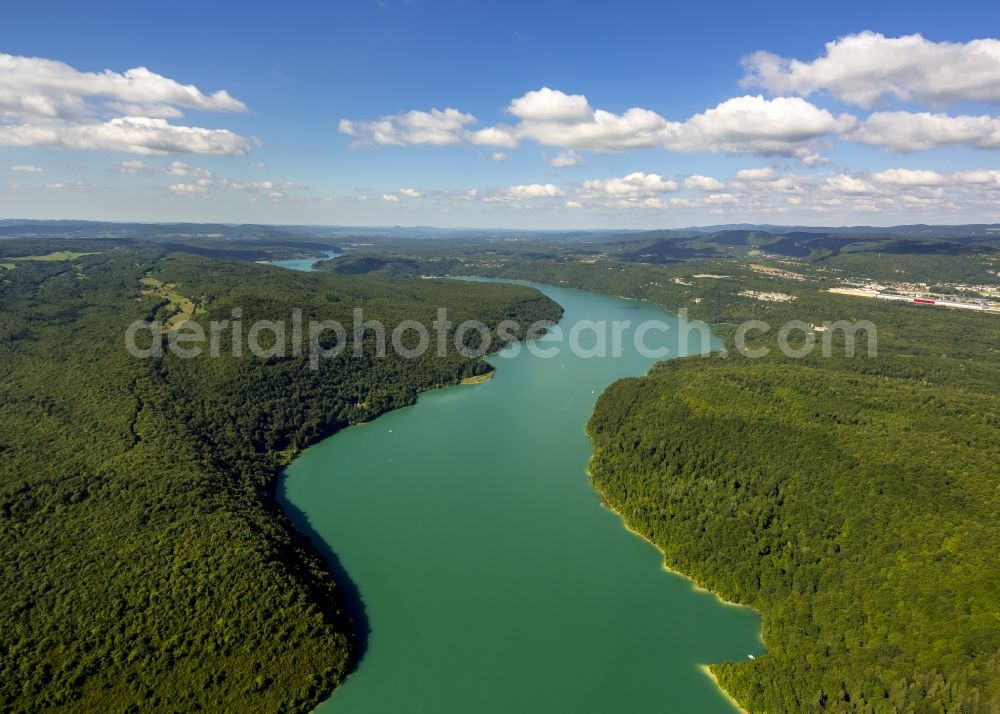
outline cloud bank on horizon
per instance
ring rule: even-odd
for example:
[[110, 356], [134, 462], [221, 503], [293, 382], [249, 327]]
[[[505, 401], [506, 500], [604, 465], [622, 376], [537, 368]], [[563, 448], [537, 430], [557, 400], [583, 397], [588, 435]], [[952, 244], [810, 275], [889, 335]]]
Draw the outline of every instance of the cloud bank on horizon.
[[[854, 217], [855, 222], [931, 221], [950, 222], [1000, 221], [1000, 171], [992, 168], [1000, 142], [1000, 40], [987, 38], [963, 42], [934, 42], [918, 34], [896, 37], [866, 31], [833, 39], [815, 59], [801, 59], [758, 50], [742, 58], [741, 93], [697, 111], [671, 117], [642, 106], [600, 108], [584, 94], [541, 85], [513, 98], [497, 97], [497, 115], [487, 122], [462, 107], [418, 107], [366, 118], [328, 117], [330, 142], [350, 145], [351, 161], [360, 165], [382, 151], [414, 151], [427, 163], [423, 184], [399, 188], [391, 171], [365, 176], [368, 186], [336, 195], [287, 178], [229, 176], [189, 162], [212, 157], [224, 171], [272, 171], [264, 163], [247, 159], [266, 142], [232, 128], [202, 125], [253, 114], [246, 104], [225, 90], [206, 91], [141, 67], [87, 73], [57, 60], [0, 54], [0, 150], [16, 157], [0, 170], [21, 176], [0, 189], [0, 198], [26, 192], [100, 193], [93, 180], [69, 179], [51, 165], [71, 151], [109, 156], [106, 171], [159, 192], [182, 220], [192, 200], [308, 208], [312, 222], [347, 223], [341, 216], [369, 216], [370, 223], [440, 222], [479, 210], [485, 222], [503, 223], [502, 212], [541, 222], [578, 225], [623, 215], [653, 225], [730, 221], [825, 222]], [[435, 185], [435, 156], [448, 151], [469, 152], [499, 166], [518, 162], [523, 181], [505, 185], [454, 185], [454, 179]], [[724, 171], [654, 171], [660, 156], [713, 157], [711, 165]], [[585, 176], [610, 155], [636, 170]], [[983, 158], [977, 167], [951, 163], [951, 151], [971, 151]], [[324, 167], [343, 184], [351, 181], [351, 164]], [[895, 157], [908, 157], [910, 166], [885, 167]], [[26, 177], [45, 173], [47, 181], [25, 184]], [[923, 154], [925, 167], [911, 166]]]

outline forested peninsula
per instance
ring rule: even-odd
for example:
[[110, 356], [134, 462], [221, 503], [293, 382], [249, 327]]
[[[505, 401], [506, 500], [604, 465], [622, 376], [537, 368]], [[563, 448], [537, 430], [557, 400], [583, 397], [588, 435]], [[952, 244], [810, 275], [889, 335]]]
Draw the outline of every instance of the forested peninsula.
[[303, 319], [350, 321], [354, 307], [390, 326], [409, 318], [429, 325], [439, 307], [447, 307], [454, 322], [475, 318], [493, 326], [510, 317], [522, 323], [559, 319], [560, 307], [532, 289], [517, 286], [300, 274], [268, 266], [230, 262], [153, 247], [106, 248], [49, 261], [17, 259], [40, 251], [37, 245], [6, 240], [3, 253], [10, 264], [0, 274], [0, 536], [2, 547], [0, 654], [5, 675], [0, 683], [0, 708], [5, 710], [130, 711], [242, 711], [252, 699], [254, 711], [307, 711], [328, 695], [354, 664], [355, 645], [340, 593], [321, 557], [275, 504], [275, 486], [281, 467], [301, 449], [339, 429], [413, 402], [420, 391], [457, 383], [490, 370], [485, 361], [463, 357], [451, 345], [445, 358], [429, 352], [420, 358], [353, 356], [351, 349], [311, 370], [306, 355], [260, 359], [246, 352], [234, 357], [224, 332], [221, 357], [178, 358], [168, 350], [160, 357], [139, 360], [125, 351], [125, 327], [138, 318], [167, 321], [186, 310], [198, 321], [230, 319], [238, 307], [247, 326], [257, 319], [287, 320], [293, 307], [303, 310]]

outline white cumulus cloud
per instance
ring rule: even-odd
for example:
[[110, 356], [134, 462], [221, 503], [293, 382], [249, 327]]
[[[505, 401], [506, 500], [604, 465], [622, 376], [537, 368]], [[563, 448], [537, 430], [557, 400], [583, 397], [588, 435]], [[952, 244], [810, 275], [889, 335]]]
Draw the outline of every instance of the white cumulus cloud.
[[683, 181], [683, 187], [689, 189], [697, 189], [703, 191], [719, 191], [724, 188], [724, 184], [715, 178], [701, 175], [692, 175], [687, 177]]
[[206, 187], [188, 183], [180, 183], [176, 184], [172, 184], [167, 189], [178, 196], [200, 196], [206, 194], [208, 190]]
[[673, 192], [679, 189], [678, 181], [671, 179], [667, 179], [655, 173], [633, 172], [623, 177], [601, 180], [586, 180], [581, 185], [581, 194], [586, 195], [637, 196], [651, 196], [655, 194]]
[[706, 151], [767, 156], [795, 156], [804, 158], [813, 155], [811, 143], [825, 136], [849, 131], [857, 125], [857, 118], [844, 114], [837, 116], [798, 97], [780, 97], [772, 99], [749, 95], [730, 99], [681, 123], [672, 123], [668, 131], [665, 145], [672, 150], [688, 153]]
[[95, 150], [116, 151], [155, 156], [161, 156], [180, 153], [237, 155], [249, 152], [248, 140], [227, 130], [173, 125], [162, 119], [143, 117], [120, 117], [101, 123], [68, 124], [64, 123], [27, 124], [0, 126], [0, 147], [33, 147], [78, 150]]
[[518, 138], [533, 140], [544, 145], [572, 149], [584, 149], [601, 152], [648, 148], [662, 145], [662, 133], [669, 123], [653, 111], [636, 107], [619, 114], [591, 107], [584, 95], [568, 95], [558, 90], [543, 87], [511, 101], [507, 110], [522, 121], [511, 129]]
[[840, 38], [826, 44], [826, 54], [812, 61], [784, 58], [769, 52], [756, 52], [743, 60], [746, 74], [742, 82], [746, 86], [757, 86], [776, 94], [795, 94], [806, 95], [823, 90], [842, 100], [868, 107], [887, 96], [902, 100], [918, 100], [937, 105], [966, 100], [1000, 102], [1000, 39], [979, 39], [962, 43], [930, 41], [918, 34], [893, 38], [867, 31]]
[[566, 150], [548, 162], [558, 168], [581, 164], [576, 150], [610, 152], [662, 148], [685, 153], [708, 152], [794, 157], [818, 164], [822, 160], [815, 150], [816, 140], [853, 129], [858, 121], [847, 114], [836, 116], [799, 97], [768, 99], [758, 95], [733, 98], [684, 121], [669, 121], [651, 109], [632, 107], [620, 113], [593, 108], [584, 95], [572, 95], [543, 86], [511, 101], [505, 111], [519, 121], [477, 129], [475, 116], [453, 109], [405, 112], [371, 121], [340, 120], [339, 131], [357, 139], [357, 144], [410, 146], [419, 144], [442, 145], [472, 144], [514, 148], [526, 140]]
[[184, 84], [143, 67], [134, 68], [121, 73], [110, 70], [85, 72], [51, 59], [0, 54], [0, 147], [31, 147], [124, 152], [148, 155], [192, 154], [242, 154], [249, 150], [250, 141], [227, 130], [178, 125], [167, 120], [180, 118], [186, 109], [216, 112], [243, 112], [247, 107], [224, 90], [207, 93], [190, 84]]
[[548, 122], [572, 124], [590, 121], [593, 117], [593, 111], [584, 95], [568, 95], [560, 91], [544, 87], [539, 90], [531, 91], [511, 101], [507, 109], [508, 112], [524, 121], [531, 122]]
[[178, 161], [174, 161], [165, 166], [150, 165], [140, 160], [126, 160], [117, 162], [120, 173], [132, 175], [145, 174], [161, 174], [174, 176], [207, 179], [212, 177], [212, 173], [208, 170]]
[[969, 116], [896, 111], [872, 113], [854, 132], [845, 135], [847, 139], [896, 152], [915, 152], [946, 146], [961, 145], [978, 149], [1000, 149], [1000, 119], [988, 116]]
[[553, 198], [563, 195], [563, 191], [555, 185], [550, 183], [538, 184], [516, 185], [508, 188], [503, 192], [504, 197], [511, 199], [522, 199]]
[[468, 141], [474, 145], [487, 146], [493, 146], [511, 149], [518, 147], [518, 140], [508, 127], [500, 126], [494, 126], [471, 132], [468, 133]]
[[779, 176], [773, 169], [764, 167], [764, 168], [743, 169], [737, 172], [736, 177], [738, 180], [756, 182], [770, 182], [778, 180]]
[[166, 167], [166, 171], [169, 175], [202, 178], [209, 178], [212, 176], [211, 172], [205, 169], [189, 165], [179, 161], [173, 161]]
[[877, 189], [870, 183], [862, 178], [855, 176], [846, 174], [842, 174], [826, 179], [823, 189], [836, 193], [855, 195], [876, 193]]
[[121, 74], [110, 70], [99, 72], [81, 72], [65, 63], [49, 59], [0, 54], [0, 114], [10, 114], [18, 116], [33, 115], [52, 118], [81, 114], [91, 100], [108, 100], [114, 104], [113, 108], [126, 114], [135, 115], [176, 117], [180, 114], [169, 107], [179, 107], [208, 111], [246, 111], [246, 106], [223, 89], [207, 95], [194, 85], [185, 85], [143, 67], [132, 68]]
[[586, 163], [583, 157], [573, 150], [566, 150], [552, 157], [543, 157], [548, 165], [554, 168], [569, 168], [582, 166]]
[[434, 109], [428, 112], [414, 110], [399, 114], [385, 116], [373, 121], [353, 121], [344, 119], [339, 122], [339, 132], [354, 137], [362, 144], [408, 146], [425, 144], [439, 146], [467, 143], [508, 147], [515, 143], [514, 139], [501, 129], [493, 128], [473, 131], [468, 128], [478, 122], [474, 116], [452, 108], [442, 110]]
[[905, 169], [890, 169], [872, 173], [871, 179], [880, 184], [898, 186], [936, 186], [945, 182], [945, 177], [939, 172], [928, 170], [917, 170]]

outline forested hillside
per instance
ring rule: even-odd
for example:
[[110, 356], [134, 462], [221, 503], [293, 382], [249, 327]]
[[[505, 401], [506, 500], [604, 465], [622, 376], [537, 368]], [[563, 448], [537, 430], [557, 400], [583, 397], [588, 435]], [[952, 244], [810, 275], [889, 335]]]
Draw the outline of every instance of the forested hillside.
[[61, 261], [18, 262], [0, 269], [0, 539], [3, 554], [0, 605], [0, 709], [100, 711], [307, 711], [331, 691], [353, 664], [352, 628], [324, 562], [275, 505], [274, 490], [279, 470], [300, 448], [340, 428], [414, 401], [418, 393], [489, 369], [486, 363], [457, 355], [412, 359], [353, 357], [350, 350], [310, 371], [306, 357], [233, 357], [224, 341], [221, 357], [135, 359], [124, 350], [125, 327], [135, 319], [170, 316], [172, 300], [148, 285], [167, 285], [193, 302], [198, 321], [229, 318], [233, 307], [241, 308], [246, 325], [259, 318], [287, 320], [292, 307], [302, 308], [305, 319], [338, 319], [349, 325], [354, 306], [391, 326], [407, 318], [429, 323], [438, 307], [448, 307], [455, 322], [474, 317], [493, 325], [510, 316], [527, 323], [559, 317], [559, 307], [533, 290], [509, 286], [305, 275], [270, 267], [221, 262], [149, 248], [121, 248]]
[[721, 684], [751, 712], [830, 711], [994, 712], [1000, 709], [1000, 470], [1000, 354], [990, 345], [997, 335], [994, 317], [872, 305], [881, 321], [879, 357], [858, 359], [696, 358], [660, 364], [648, 377], [617, 382], [601, 397], [589, 426], [596, 447], [591, 469], [595, 485], [631, 527], [662, 547], [668, 563], [725, 597], [760, 610], [768, 654], [753, 661], [713, 666]]

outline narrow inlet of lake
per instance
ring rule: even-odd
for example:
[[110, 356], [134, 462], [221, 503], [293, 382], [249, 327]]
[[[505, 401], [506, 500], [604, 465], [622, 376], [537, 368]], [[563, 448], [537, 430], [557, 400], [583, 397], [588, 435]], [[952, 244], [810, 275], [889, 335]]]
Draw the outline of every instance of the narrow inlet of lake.
[[312, 272], [314, 264], [322, 260], [327, 260], [337, 258], [343, 254], [337, 251], [329, 250], [325, 252], [326, 258], [299, 258], [271, 261], [263, 261], [264, 264], [272, 265], [292, 270], [304, 272]]
[[[584, 430], [598, 396], [613, 380], [644, 374], [655, 361], [636, 350], [632, 332], [644, 321], [659, 320], [671, 329], [651, 329], [644, 337], [649, 347], [666, 347], [677, 357], [684, 322], [653, 305], [552, 286], [532, 284], [565, 308], [560, 326], [567, 332], [576, 321], [629, 321], [621, 357], [589, 358], [573, 354], [562, 341], [558, 356], [542, 358], [521, 346], [489, 358], [498, 369], [492, 381], [423, 393], [417, 404], [342, 431], [304, 452], [287, 470], [279, 495], [296, 524], [333, 554], [360, 597], [369, 633], [362, 661], [319, 711], [352, 714], [456, 713], [673, 712], [733, 712], [733, 706], [698, 666], [762, 653], [758, 617], [750, 610], [728, 605], [664, 569], [660, 552], [628, 531], [592, 489], [587, 472], [592, 445]], [[694, 334], [686, 351], [691, 355], [719, 346]]]

